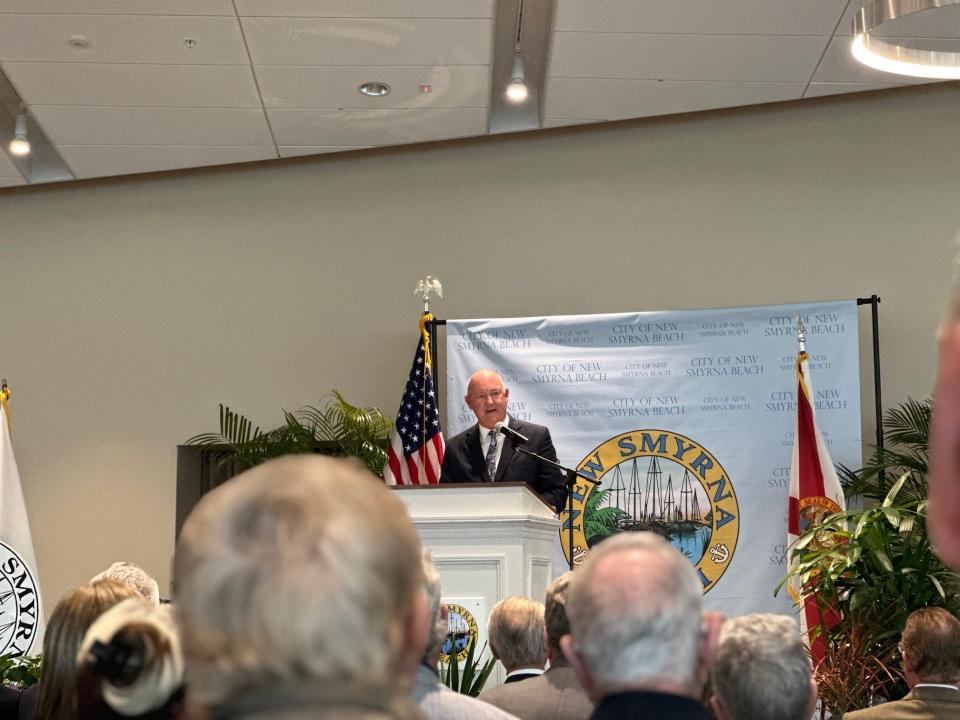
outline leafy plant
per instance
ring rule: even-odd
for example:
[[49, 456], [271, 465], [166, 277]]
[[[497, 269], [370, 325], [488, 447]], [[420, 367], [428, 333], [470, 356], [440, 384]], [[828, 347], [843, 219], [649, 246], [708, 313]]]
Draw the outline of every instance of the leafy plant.
[[620, 520], [628, 518], [628, 514], [616, 507], [600, 507], [611, 491], [610, 489], [600, 490], [595, 488], [586, 501], [583, 514], [584, 532], [588, 541], [595, 537], [607, 536], [615, 531]]
[[476, 643], [472, 642], [467, 652], [462, 673], [455, 656], [451, 657], [444, 672], [442, 666], [440, 674], [443, 684], [456, 692], [474, 697], [478, 696], [485, 684], [496, 662], [495, 658], [489, 657], [485, 662], [481, 659], [487, 647], [485, 643], [477, 658], [473, 657]]
[[263, 431], [244, 416], [221, 404], [219, 416], [219, 432], [200, 434], [187, 440], [185, 444], [215, 447], [222, 452], [219, 461], [221, 469], [232, 475], [271, 459], [285, 455], [321, 452], [328, 455], [357, 457], [375, 474], [381, 474], [387, 458], [385, 447], [391, 424], [377, 407], [357, 407], [347, 402], [339, 392], [332, 390], [322, 407], [306, 406], [295, 412], [284, 411], [284, 424], [268, 431]]
[[41, 673], [41, 662], [42, 658], [40, 655], [30, 656], [1, 655], [0, 660], [0, 683], [23, 689], [35, 684], [39, 681]]
[[901, 498], [905, 500], [921, 500], [927, 496], [927, 486], [929, 431], [932, 406], [931, 400], [919, 401], [909, 399], [904, 403], [886, 411], [883, 418], [884, 448], [875, 448], [869, 461], [860, 470], [852, 470], [844, 466], [837, 468], [846, 496], [859, 496], [878, 501], [885, 497], [889, 489], [891, 477], [909, 476], [903, 487]]
[[[870, 509], [832, 514], [800, 536], [791, 550], [795, 563], [787, 579], [796, 577], [803, 598], [814, 596], [824, 616], [839, 618], [835, 625], [818, 629], [828, 652], [818, 671], [834, 690], [821, 688], [821, 697], [832, 715], [866, 706], [875, 697], [898, 700], [907, 690], [901, 678], [889, 669], [899, 664], [898, 641], [908, 615], [918, 608], [941, 605], [956, 614], [960, 607], [957, 595], [960, 579], [941, 563], [930, 545], [925, 526], [925, 500], [900, 495], [911, 478], [910, 472], [902, 474], [879, 505]], [[853, 646], [863, 662], [850, 660]]]

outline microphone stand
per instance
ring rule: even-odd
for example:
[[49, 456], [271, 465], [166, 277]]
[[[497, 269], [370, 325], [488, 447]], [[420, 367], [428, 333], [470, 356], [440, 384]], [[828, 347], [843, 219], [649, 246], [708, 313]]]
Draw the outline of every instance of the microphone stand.
[[574, 559], [573, 502], [573, 489], [578, 479], [582, 479], [599, 486], [600, 482], [581, 473], [575, 469], [564, 466], [543, 456], [528, 450], [517, 444], [513, 450], [534, 458], [561, 471], [564, 476], [567, 489], [568, 531], [567, 544], [569, 568], [572, 572], [575, 564]]

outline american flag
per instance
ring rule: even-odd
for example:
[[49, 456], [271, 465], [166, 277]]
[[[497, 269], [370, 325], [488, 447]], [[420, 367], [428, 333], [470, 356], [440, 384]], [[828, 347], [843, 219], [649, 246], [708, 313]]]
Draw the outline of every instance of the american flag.
[[421, 485], [438, 483], [445, 446], [440, 426], [440, 420], [432, 378], [429, 335], [429, 325], [434, 318], [426, 312], [420, 320], [420, 337], [416, 353], [398, 413], [394, 429], [391, 433], [388, 461], [383, 474], [385, 482], [390, 485]]

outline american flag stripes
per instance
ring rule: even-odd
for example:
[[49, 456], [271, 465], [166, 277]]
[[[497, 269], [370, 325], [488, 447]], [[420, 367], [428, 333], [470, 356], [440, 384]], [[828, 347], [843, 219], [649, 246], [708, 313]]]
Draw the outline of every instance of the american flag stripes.
[[390, 485], [421, 485], [438, 483], [445, 446], [440, 426], [440, 420], [432, 376], [432, 363], [430, 353], [429, 327], [433, 319], [431, 314], [425, 312], [420, 321], [420, 337], [416, 353], [398, 413], [394, 429], [391, 433], [388, 461], [383, 474], [385, 482]]

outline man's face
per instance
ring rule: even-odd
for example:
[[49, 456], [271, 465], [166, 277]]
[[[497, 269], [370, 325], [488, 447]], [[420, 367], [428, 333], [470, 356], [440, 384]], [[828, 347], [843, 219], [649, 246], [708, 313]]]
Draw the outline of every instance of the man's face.
[[501, 379], [496, 374], [480, 372], [471, 377], [464, 401], [474, 413], [480, 425], [487, 429], [492, 429], [498, 422], [505, 421], [509, 391], [504, 387]]

